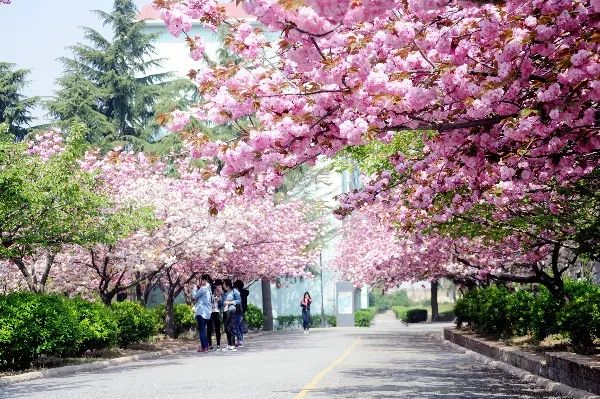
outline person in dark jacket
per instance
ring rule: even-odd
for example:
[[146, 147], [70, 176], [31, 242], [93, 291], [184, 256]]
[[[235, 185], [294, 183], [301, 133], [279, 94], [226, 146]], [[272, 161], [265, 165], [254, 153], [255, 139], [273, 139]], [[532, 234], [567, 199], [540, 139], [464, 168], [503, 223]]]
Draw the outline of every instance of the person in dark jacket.
[[310, 296], [309, 292], [305, 292], [303, 297], [301, 301], [300, 300], [300, 305], [302, 309], [302, 315], [304, 334], [308, 334], [311, 322], [310, 310], [310, 306], [312, 302], [311, 296]]
[[243, 330], [242, 324], [244, 315], [247, 309], [247, 303], [249, 294], [249, 290], [245, 289], [243, 281], [238, 279], [233, 284], [235, 289], [240, 293], [241, 301], [241, 305], [239, 309], [237, 309], [234, 320], [235, 320], [235, 334], [238, 339], [236, 346], [239, 347], [244, 347]]

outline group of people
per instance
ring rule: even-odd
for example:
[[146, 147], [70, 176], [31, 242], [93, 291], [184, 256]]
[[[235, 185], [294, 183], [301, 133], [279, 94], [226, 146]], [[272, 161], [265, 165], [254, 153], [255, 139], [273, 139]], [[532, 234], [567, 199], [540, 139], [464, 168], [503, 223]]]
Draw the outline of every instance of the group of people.
[[[244, 314], [247, 308], [248, 291], [241, 280], [236, 280], [233, 284], [230, 279], [217, 279], [213, 281], [209, 274], [203, 274], [193, 291], [192, 296], [195, 302], [195, 312], [200, 342], [197, 352], [204, 353], [212, 350], [235, 351], [239, 348], [244, 346]], [[227, 341], [227, 345], [221, 349], [221, 321], [223, 321]], [[216, 348], [213, 344], [213, 331], [216, 339]]]
[[[195, 313], [200, 343], [197, 352], [204, 353], [212, 350], [233, 351], [244, 347], [244, 317], [247, 307], [248, 290], [244, 288], [244, 284], [240, 279], [232, 283], [231, 279], [217, 279], [213, 281], [209, 274], [203, 274], [193, 291], [192, 296], [195, 302]], [[310, 307], [312, 300], [310, 295], [307, 291], [300, 302], [302, 310], [303, 329], [306, 335], [309, 331], [311, 322]], [[227, 339], [227, 345], [221, 349], [221, 320], [223, 321], [224, 329]], [[216, 348], [213, 344], [213, 331], [216, 339]]]

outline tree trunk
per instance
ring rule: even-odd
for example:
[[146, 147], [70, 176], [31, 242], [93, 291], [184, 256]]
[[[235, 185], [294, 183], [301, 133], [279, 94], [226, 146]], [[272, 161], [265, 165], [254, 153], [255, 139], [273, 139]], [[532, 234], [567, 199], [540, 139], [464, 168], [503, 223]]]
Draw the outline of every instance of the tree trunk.
[[174, 296], [172, 290], [167, 290], [165, 305], [165, 332], [168, 337], [175, 338], [175, 326], [174, 303]]
[[273, 331], [273, 318], [271, 296], [271, 282], [263, 278], [261, 281], [263, 313], [264, 314], [263, 329], [265, 331]]
[[439, 317], [438, 304], [438, 290], [439, 284], [438, 280], [435, 280], [431, 281], [431, 306], [432, 312], [431, 317], [431, 321], [437, 321]]
[[[136, 298], [137, 301], [145, 304], [144, 292], [144, 288], [141, 283], [142, 282], [138, 282], [135, 286], [135, 290]], [[134, 273], [134, 276], [136, 280], [140, 280], [141, 274], [139, 271]]]
[[106, 306], [110, 306], [114, 297], [116, 294], [116, 292], [112, 291], [108, 291], [110, 292], [100, 292], [100, 296], [101, 300]]

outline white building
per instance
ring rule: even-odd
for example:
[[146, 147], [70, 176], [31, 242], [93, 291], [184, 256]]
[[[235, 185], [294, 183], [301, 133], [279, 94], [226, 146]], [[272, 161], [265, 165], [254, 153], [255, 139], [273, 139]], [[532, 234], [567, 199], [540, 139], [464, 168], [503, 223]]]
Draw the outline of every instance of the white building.
[[[329, 268], [329, 264], [336, 255], [335, 246], [339, 239], [337, 234], [326, 243], [321, 252], [320, 259], [315, 260], [315, 270], [320, 274], [313, 280], [280, 279], [272, 283], [272, 304], [274, 317], [286, 315], [298, 315], [302, 312], [299, 303], [305, 291], [310, 292], [313, 299], [312, 314], [320, 314], [322, 305], [325, 314], [336, 314], [336, 284], [338, 277], [334, 271]], [[189, 57], [189, 50], [183, 37], [176, 38], [169, 33], [158, 12], [150, 4], [140, 10], [140, 18], [146, 21], [146, 33], [152, 33], [159, 34], [159, 39], [154, 43], [158, 58], [164, 59], [161, 72], [171, 72], [178, 76], [185, 77], [190, 69], [198, 68], [198, 64]], [[310, 189], [310, 198], [332, 209], [336, 205], [334, 196], [358, 186], [358, 173], [338, 173], [332, 172], [322, 177]], [[219, 40], [215, 33], [202, 27], [198, 24], [194, 24], [189, 36], [200, 36], [204, 39], [207, 55], [211, 58], [215, 57], [220, 46]], [[250, 294], [249, 301], [260, 307], [262, 306], [262, 295], [260, 282], [254, 282], [250, 287]], [[229, 15], [233, 18], [252, 20], [240, 7], [236, 7], [235, 3], [227, 2], [225, 6]], [[369, 306], [366, 287], [361, 294], [359, 289], [355, 294], [355, 308], [361, 308]], [[331, 215], [330, 221], [333, 228], [340, 228], [342, 224]]]

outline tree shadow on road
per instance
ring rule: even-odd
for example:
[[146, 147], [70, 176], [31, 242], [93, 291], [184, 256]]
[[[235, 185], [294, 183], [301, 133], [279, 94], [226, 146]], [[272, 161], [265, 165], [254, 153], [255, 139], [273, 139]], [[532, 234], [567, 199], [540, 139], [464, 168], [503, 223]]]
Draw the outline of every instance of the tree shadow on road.
[[[396, 333], [386, 334], [362, 334], [364, 346], [360, 349], [376, 357], [362, 367], [353, 367], [351, 363], [337, 371], [341, 381], [352, 381], [352, 385], [318, 388], [311, 391], [310, 397], [337, 398], [420, 398], [424, 399], [443, 398], [546, 398], [544, 399], [561, 397], [545, 391], [504, 372], [486, 366], [456, 351], [436, 344], [427, 336], [408, 333]], [[384, 363], [375, 360], [386, 358]]]

